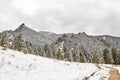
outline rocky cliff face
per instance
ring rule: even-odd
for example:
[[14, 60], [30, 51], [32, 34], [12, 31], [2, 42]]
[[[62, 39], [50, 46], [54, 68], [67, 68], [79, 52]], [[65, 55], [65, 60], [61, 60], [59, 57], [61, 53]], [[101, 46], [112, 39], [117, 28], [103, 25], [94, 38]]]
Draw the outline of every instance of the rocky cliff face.
[[112, 48], [115, 48], [119, 53], [120, 45], [120, 37], [115, 37], [106, 35], [98, 36], [93, 36], [87, 35], [87, 34], [83, 32], [84, 33], [79, 33], [77, 34], [71, 33], [57, 34], [49, 32], [45, 32], [43, 31], [37, 32], [27, 27], [26, 26], [25, 24], [21, 24], [16, 30], [12, 31], [3, 31], [0, 38], [2, 38], [2, 34], [3, 35], [7, 34], [8, 38], [8, 42], [11, 43], [15, 40], [13, 40], [17, 35], [22, 34], [22, 37], [24, 41], [27, 46], [28, 49], [31, 45], [31, 47], [33, 51], [33, 53], [38, 55], [47, 57], [60, 59], [65, 60], [79, 62], [93, 62], [94, 53], [96, 54], [98, 59], [97, 59], [99, 63], [104, 63], [104, 58], [103, 54], [104, 49], [108, 49], [111, 60], [111, 62], [113, 62], [112, 53]]

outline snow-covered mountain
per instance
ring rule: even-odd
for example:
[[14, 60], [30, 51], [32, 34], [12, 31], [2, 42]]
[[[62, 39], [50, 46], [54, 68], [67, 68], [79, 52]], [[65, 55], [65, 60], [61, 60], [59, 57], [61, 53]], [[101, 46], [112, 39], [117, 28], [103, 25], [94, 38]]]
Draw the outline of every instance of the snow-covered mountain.
[[18, 28], [13, 31], [9, 30], [5, 31], [2, 32], [3, 36], [5, 34], [7, 34], [9, 38], [13, 38], [20, 34], [22, 34], [22, 36], [24, 40], [30, 42], [28, 43], [33, 43], [31, 44], [35, 46], [39, 47], [37, 46], [42, 46], [46, 44], [46, 43], [49, 44], [53, 42], [59, 35], [55, 34], [56, 33], [42, 32], [44, 31], [37, 32], [33, 30], [28, 27], [23, 23], [24, 24], [21, 24]]
[[[67, 60], [73, 62], [90, 62], [105, 63], [104, 57], [103, 53], [107, 52], [109, 57], [109, 63], [114, 63], [115, 61], [113, 58], [112, 54], [115, 52], [117, 56], [116, 55], [116, 59], [119, 54], [120, 54], [120, 37], [116, 37], [107, 35], [97, 36], [92, 36], [88, 35], [84, 32], [75, 34], [74, 33], [70, 33], [56, 34], [51, 32], [47, 32], [43, 31], [37, 32], [33, 30], [28, 27], [23, 23], [17, 29], [13, 31], [9, 30], [8, 31], [4, 31], [1, 33], [0, 34], [0, 40], [6, 33], [8, 38], [8, 44], [9, 42], [8, 48], [9, 48], [13, 49], [15, 45], [11, 43], [13, 43], [15, 42], [14, 39], [20, 34], [22, 34], [22, 38], [24, 42], [24, 47], [22, 47], [26, 50], [20, 50], [27, 53], [29, 53], [46, 57], [52, 58], [56, 58], [56, 57], [63, 60]], [[98, 58], [95, 60], [93, 60], [95, 56], [96, 57]], [[16, 42], [18, 42], [17, 40]]]

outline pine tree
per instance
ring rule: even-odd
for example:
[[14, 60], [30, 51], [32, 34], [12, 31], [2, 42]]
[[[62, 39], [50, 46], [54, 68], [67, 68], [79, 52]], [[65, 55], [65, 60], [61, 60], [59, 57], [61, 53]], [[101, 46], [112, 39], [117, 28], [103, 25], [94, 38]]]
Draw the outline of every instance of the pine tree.
[[85, 62], [84, 57], [82, 54], [80, 57], [80, 62]]
[[56, 59], [63, 59], [63, 56], [60, 50], [58, 50], [56, 54]]
[[26, 46], [25, 45], [23, 38], [22, 40], [22, 35], [20, 34], [14, 38], [14, 40], [13, 45], [14, 45], [13, 49], [20, 51], [22, 51], [22, 48]]
[[111, 64], [111, 60], [109, 50], [107, 48], [103, 50], [103, 56], [105, 64]]
[[32, 43], [30, 43], [27, 41], [25, 41], [25, 45], [27, 52], [28, 53], [29, 53], [33, 54], [34, 52], [33, 48]]
[[112, 48], [111, 53], [112, 51], [112, 57], [115, 65], [118, 65], [120, 62], [120, 51], [115, 48]]
[[98, 63], [98, 57], [96, 51], [94, 51], [93, 54], [92, 59], [92, 63]]
[[70, 51], [72, 52], [73, 61], [76, 62], [77, 62], [78, 56], [77, 55], [77, 51], [75, 50]]
[[70, 59], [70, 54], [69, 49], [66, 48], [66, 50], [64, 54], [64, 59], [68, 61], [72, 61]]
[[46, 44], [44, 45], [44, 49], [46, 56], [47, 57], [51, 57], [51, 53], [50, 48], [48, 44]]
[[65, 33], [61, 36], [63, 37], [67, 37], [67, 35]]
[[7, 45], [8, 38], [7, 35], [4, 35], [1, 40], [1, 46], [4, 47], [4, 51], [6, 49]]
[[118, 53], [118, 58], [117, 58], [119, 66], [120, 64], [120, 50]]
[[112, 48], [111, 53], [112, 51], [112, 56], [114, 63], [114, 64], [118, 64], [117, 55], [118, 57], [117, 49], [116, 48]]

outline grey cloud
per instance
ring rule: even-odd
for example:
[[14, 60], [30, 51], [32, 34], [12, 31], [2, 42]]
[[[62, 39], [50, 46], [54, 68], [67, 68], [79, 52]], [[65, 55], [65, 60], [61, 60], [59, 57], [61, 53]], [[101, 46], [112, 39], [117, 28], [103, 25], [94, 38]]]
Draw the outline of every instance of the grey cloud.
[[[15, 5], [19, 3], [19, 0], [15, 0], [11, 1], [7, 0], [0, 0], [0, 12], [1, 10], [0, 17], [0, 31], [7, 29], [14, 29], [18, 27], [22, 22], [24, 22], [31, 28], [38, 31], [47, 31], [59, 33], [68, 32], [73, 32], [77, 33], [79, 32], [83, 32], [83, 31], [89, 34], [95, 35], [99, 34], [103, 34], [120, 36], [119, 28], [120, 24], [119, 22], [120, 20], [120, 12], [118, 8], [120, 4], [120, 1], [118, 0], [29, 0], [31, 1], [26, 0], [24, 4], [20, 6], [21, 5]], [[24, 2], [24, 0], [21, 0], [20, 4]], [[25, 4], [30, 4], [28, 5]], [[40, 6], [39, 4], [40, 2]]]

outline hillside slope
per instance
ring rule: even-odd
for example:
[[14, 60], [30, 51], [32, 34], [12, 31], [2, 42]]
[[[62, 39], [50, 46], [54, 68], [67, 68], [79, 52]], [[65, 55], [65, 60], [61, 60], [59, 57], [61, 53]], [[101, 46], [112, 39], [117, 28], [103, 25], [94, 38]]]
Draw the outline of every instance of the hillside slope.
[[3, 80], [88, 80], [86, 79], [95, 80], [99, 80], [101, 78], [105, 77], [107, 79], [109, 75], [109, 69], [106, 68], [101, 65], [97, 66], [96, 64], [84, 63], [79, 63], [69, 62], [61, 61], [53, 59], [46, 58], [33, 55], [28, 54], [24, 54], [21, 52], [11, 50], [7, 49], [8, 50], [0, 50], [0, 79]]

